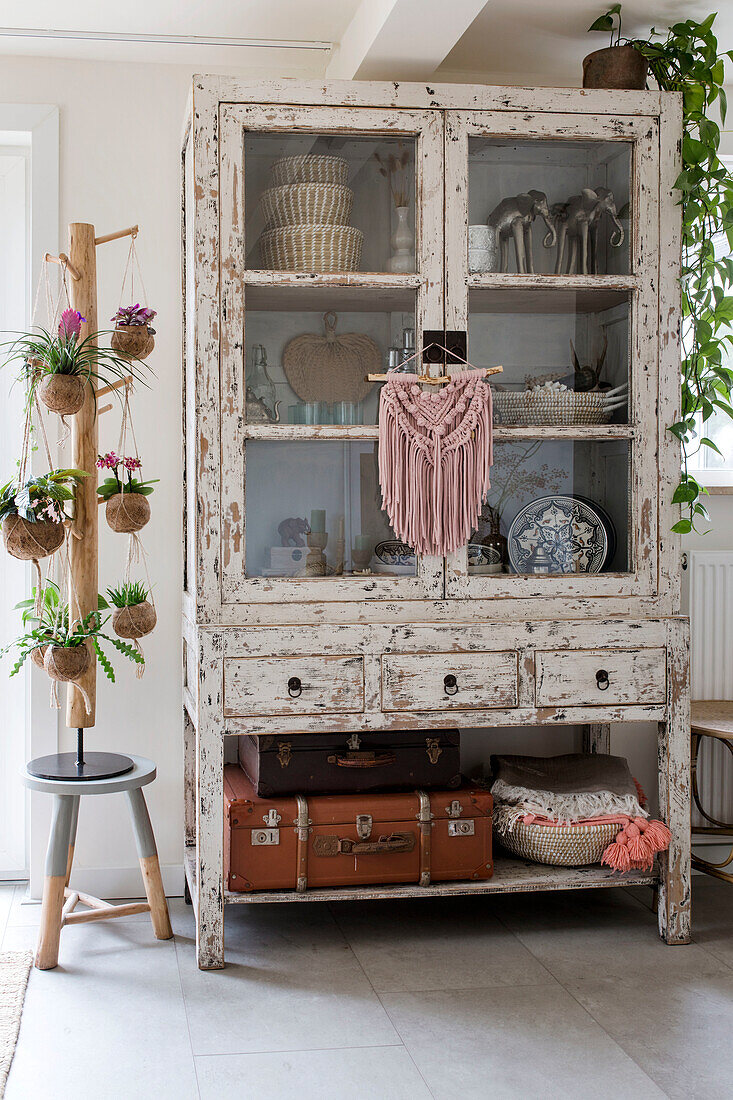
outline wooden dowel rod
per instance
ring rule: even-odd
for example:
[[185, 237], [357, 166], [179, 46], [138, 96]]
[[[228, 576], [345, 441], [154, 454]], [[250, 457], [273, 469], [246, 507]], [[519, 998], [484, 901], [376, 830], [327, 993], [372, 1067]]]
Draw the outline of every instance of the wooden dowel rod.
[[150, 907], [148, 903], [133, 903], [115, 906], [108, 906], [103, 909], [93, 909], [82, 912], [72, 913], [65, 917], [63, 923], [66, 925], [91, 922], [128, 916], [150, 912]]
[[129, 384], [133, 382], [133, 377], [132, 375], [126, 376], [110, 384], [105, 385], [96, 390], [96, 397], [98, 398]]
[[[429, 376], [393, 371], [388, 374], [368, 374], [365, 379], [370, 382], [385, 382], [397, 377], [408, 377], [421, 384], [434, 385], [440, 385], [445, 384], [451, 381], [451, 375]], [[503, 366], [497, 366], [474, 372], [483, 376], [489, 376], [503, 373]]]
[[52, 262], [64, 267], [68, 270], [74, 280], [79, 281], [81, 277], [80, 274], [76, 268], [71, 262], [66, 254], [62, 253], [57, 257], [47, 252], [44, 257], [45, 262]]
[[75, 891], [67, 887], [64, 894], [68, 898], [75, 894], [78, 901], [87, 906], [93, 908], [103, 909], [108, 907], [108, 903], [91, 895], [79, 891]]
[[73, 911], [76, 905], [79, 901], [79, 896], [77, 892], [71, 892], [68, 896], [62, 910], [62, 919], [66, 919]]
[[129, 236], [136, 236], [138, 232], [138, 226], [136, 225], [119, 231], [104, 235], [95, 238], [94, 245], [98, 245], [106, 243]]
[[107, 404], [97, 409], [97, 417], [109, 411], [113, 408], [113, 404]]

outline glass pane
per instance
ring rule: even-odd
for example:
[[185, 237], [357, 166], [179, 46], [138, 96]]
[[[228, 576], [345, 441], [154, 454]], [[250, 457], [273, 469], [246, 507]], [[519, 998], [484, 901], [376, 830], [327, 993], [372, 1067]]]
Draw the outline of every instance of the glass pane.
[[248, 268], [320, 272], [368, 271], [381, 272], [415, 272], [415, 138], [382, 136], [378, 134], [360, 136], [250, 132], [245, 135], [245, 213]]
[[[376, 425], [380, 385], [365, 381], [368, 372], [379, 373], [414, 355], [415, 290], [369, 290], [358, 288], [296, 287], [247, 287], [246, 292], [245, 345], [246, 353], [246, 415], [248, 423]], [[415, 370], [413, 361], [405, 369]]]
[[376, 441], [293, 441], [249, 441], [246, 447], [246, 576], [323, 578], [328, 576], [382, 574], [413, 577], [416, 572], [416, 555], [396, 538], [381, 507]]
[[567, 574], [629, 571], [629, 468], [630, 450], [628, 441], [525, 441], [495, 443], [490, 489], [478, 528], [469, 545], [469, 573]]
[[630, 330], [630, 296], [625, 292], [602, 290], [567, 291], [555, 290], [470, 288], [469, 297], [469, 357], [476, 366], [503, 365], [503, 372], [492, 386], [494, 394], [494, 423], [504, 425], [563, 425], [628, 423], [628, 374]]
[[469, 271], [487, 271], [594, 274], [629, 274], [630, 268], [629, 198], [630, 194], [631, 143], [594, 141], [521, 141], [480, 136], [469, 139]]

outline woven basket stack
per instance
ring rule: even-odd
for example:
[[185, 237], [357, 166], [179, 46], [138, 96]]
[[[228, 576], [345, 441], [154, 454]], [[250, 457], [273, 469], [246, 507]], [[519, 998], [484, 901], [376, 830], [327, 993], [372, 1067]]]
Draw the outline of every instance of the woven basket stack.
[[272, 186], [262, 194], [261, 205], [265, 220], [265, 229], [260, 239], [262, 264], [266, 269], [327, 273], [359, 270], [364, 234], [349, 224], [353, 202], [353, 192], [347, 185], [348, 163], [341, 158], [329, 155], [305, 154], [286, 157], [276, 161], [271, 168]]

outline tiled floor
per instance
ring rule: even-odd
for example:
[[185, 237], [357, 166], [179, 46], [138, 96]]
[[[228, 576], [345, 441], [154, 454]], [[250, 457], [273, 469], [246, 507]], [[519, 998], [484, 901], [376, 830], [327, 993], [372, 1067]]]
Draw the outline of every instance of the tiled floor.
[[[733, 888], [706, 878], [694, 879], [695, 944], [669, 949], [658, 940], [648, 889], [362, 904], [235, 907], [227, 912], [227, 970], [204, 974], [195, 967], [192, 912], [179, 898], [171, 901], [176, 943], [155, 942], [146, 916], [64, 929], [59, 969], [31, 975], [19, 1041], [5, 1100], [138, 1100], [187, 1100], [234, 1097], [238, 1100], [398, 1100], [542, 1097], [587, 1100], [661, 1097], [712, 1100], [733, 1097]], [[21, 904], [24, 888], [0, 887], [0, 937], [6, 950], [34, 946], [39, 907]]]

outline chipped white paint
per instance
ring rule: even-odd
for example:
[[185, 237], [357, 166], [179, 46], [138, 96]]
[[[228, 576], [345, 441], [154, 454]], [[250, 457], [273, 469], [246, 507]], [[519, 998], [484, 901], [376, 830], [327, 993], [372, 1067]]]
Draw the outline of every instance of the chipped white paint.
[[561, 706], [627, 704], [655, 704], [664, 702], [666, 691], [665, 649], [603, 649], [581, 650], [567, 650], [541, 651], [536, 654], [536, 702], [538, 706]]
[[[668, 534], [675, 512], [669, 502], [679, 466], [678, 451], [666, 428], [679, 404], [679, 218], [671, 188], [679, 167], [680, 99], [658, 93], [276, 80], [251, 82], [221, 77], [196, 77], [184, 139], [183, 170], [185, 518], [187, 586], [183, 601], [186, 868], [196, 915], [198, 959], [202, 969], [223, 966], [223, 900], [243, 902], [413, 896], [592, 887], [655, 880], [655, 874], [614, 878], [607, 870], [552, 868], [498, 860], [494, 879], [476, 883], [229, 896], [223, 889], [223, 768], [225, 736], [421, 728], [582, 724], [587, 751], [608, 751], [611, 723], [651, 720], [659, 724], [660, 806], [674, 834], [669, 856], [661, 861], [660, 932], [671, 943], [689, 939], [689, 749], [686, 621], [679, 617], [679, 540]], [[244, 455], [248, 439], [376, 439], [376, 427], [247, 426], [244, 421], [244, 303], [248, 293], [261, 304], [269, 293], [306, 291], [315, 302], [335, 287], [375, 295], [416, 293], [418, 327], [465, 328], [469, 287], [481, 296], [500, 290], [605, 288], [631, 294], [633, 319], [631, 423], [596, 427], [496, 429], [496, 439], [630, 440], [632, 570], [627, 574], [556, 577], [468, 577], [464, 554], [422, 561], [415, 578], [374, 577], [283, 580], [244, 577]], [[418, 144], [417, 231], [419, 274], [354, 273], [325, 275], [246, 271], [242, 187], [245, 129], [414, 134]], [[626, 276], [563, 276], [467, 275], [465, 249], [467, 140], [471, 133], [633, 142], [633, 274]], [[597, 670], [609, 672], [609, 689], [598, 689]], [[447, 675], [456, 675], [457, 694], [445, 693]], [[294, 675], [301, 681], [301, 692], [287, 687]]]

